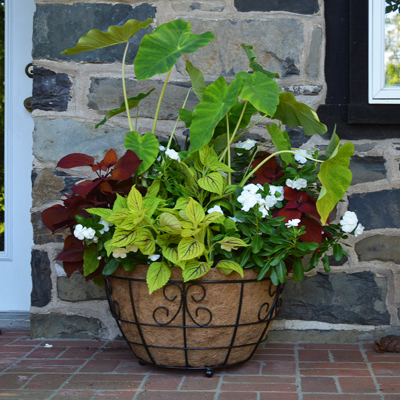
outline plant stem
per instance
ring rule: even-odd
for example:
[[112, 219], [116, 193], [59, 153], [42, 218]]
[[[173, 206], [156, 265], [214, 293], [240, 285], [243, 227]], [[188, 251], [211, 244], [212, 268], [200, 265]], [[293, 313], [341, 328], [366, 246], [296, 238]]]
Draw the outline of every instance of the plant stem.
[[[175, 124], [169, 140], [166, 150], [168, 150], [169, 149], [172, 142], [173, 137], [176, 129], [180, 120], [179, 113], [178, 116], [177, 120]], [[186, 104], [192, 88], [189, 89], [183, 104], [182, 108], [184, 108]]]
[[271, 139], [262, 144], [263, 145], [258, 146], [257, 150], [255, 151], [247, 167], [244, 174], [245, 175], [247, 174], [251, 166], [253, 161], [254, 161], [255, 157], [257, 154], [261, 149], [263, 147], [270, 142], [271, 142]]
[[137, 108], [136, 115], [135, 126], [135, 130], [137, 133], [137, 128], [139, 113], [139, 106], [135, 107]]
[[164, 84], [158, 103], [154, 120], [153, 126], [152, 133], [155, 134], [157, 123], [159, 113], [162, 101], [166, 88], [166, 87], [172, 71], [172, 67], [169, 72], [164, 83]]
[[131, 118], [130, 113], [128, 101], [126, 86], [125, 77], [125, 65], [127, 53], [129, 47], [129, 43], [127, 40], [127, 43], [123, 57], [122, 64], [122, 78], [123, 90], [125, 105], [129, 124], [130, 130], [131, 131], [133, 131], [133, 127]]
[[273, 157], [280, 154], [287, 153], [297, 154], [302, 156], [308, 159], [317, 162], [322, 163], [325, 161], [315, 159], [311, 157], [305, 156], [305, 155], [292, 150], [281, 150], [283, 151], [278, 151], [272, 154], [261, 162], [260, 164], [244, 177], [239, 186], [244, 186], [244, 185], [251, 176], [262, 166]]
[[[230, 169], [231, 167], [231, 159], [230, 144], [230, 140], [229, 121], [229, 117], [227, 112], [226, 116], [227, 128], [227, 149], [226, 147], [227, 153], [227, 164]], [[231, 173], [229, 170], [228, 175], [228, 185], [231, 185]]]

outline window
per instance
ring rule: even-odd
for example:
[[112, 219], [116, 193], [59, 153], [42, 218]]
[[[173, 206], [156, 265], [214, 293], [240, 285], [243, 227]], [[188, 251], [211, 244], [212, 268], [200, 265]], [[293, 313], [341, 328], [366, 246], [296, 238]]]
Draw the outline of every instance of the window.
[[399, 11], [396, 7], [386, 6], [391, 2], [386, 0], [369, 0], [369, 104], [400, 104], [400, 16]]

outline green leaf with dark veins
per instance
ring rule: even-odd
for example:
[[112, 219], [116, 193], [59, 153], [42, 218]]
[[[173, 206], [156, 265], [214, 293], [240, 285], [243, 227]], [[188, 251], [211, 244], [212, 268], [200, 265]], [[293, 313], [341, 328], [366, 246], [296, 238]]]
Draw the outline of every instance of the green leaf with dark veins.
[[169, 281], [171, 275], [171, 271], [167, 264], [163, 262], [154, 262], [150, 264], [147, 274], [146, 280], [149, 290], [149, 294], [162, 287]]
[[100, 216], [102, 218], [107, 221], [108, 221], [108, 219], [111, 215], [112, 214], [112, 210], [104, 208], [91, 208], [84, 210], [91, 214]]
[[307, 136], [311, 136], [317, 133], [321, 135], [327, 133], [327, 127], [319, 121], [319, 119], [315, 111], [305, 104], [298, 102], [293, 94], [288, 92], [284, 92], [279, 95], [279, 104], [275, 113], [272, 118], [280, 120], [284, 124], [293, 127], [302, 126]]
[[99, 255], [97, 245], [94, 243], [84, 249], [83, 262], [84, 260], [83, 268], [84, 276], [87, 276], [95, 271], [99, 267], [100, 261], [98, 258]]
[[153, 236], [150, 230], [146, 228], [140, 228], [137, 232], [137, 236], [134, 242], [139, 248], [143, 255], [149, 255], [154, 254], [155, 250], [155, 244], [156, 244]]
[[127, 21], [124, 26], [110, 26], [108, 29], [107, 34], [97, 29], [90, 30], [87, 34], [80, 38], [77, 45], [73, 48], [67, 48], [60, 54], [72, 55], [102, 48], [126, 42], [132, 37], [136, 35], [138, 31], [148, 27], [153, 20], [150, 18], [143, 22], [132, 19]]
[[114, 233], [113, 237], [110, 244], [115, 247], [118, 248], [125, 247], [133, 243], [137, 238], [137, 231], [130, 231], [117, 228]]
[[191, 260], [195, 258], [200, 257], [204, 252], [205, 248], [204, 244], [193, 238], [189, 237], [187, 238], [183, 238], [180, 242], [178, 246], [178, 253], [179, 259], [183, 261], [187, 260]]
[[127, 199], [127, 205], [130, 211], [133, 212], [139, 213], [141, 211], [143, 202], [143, 198], [141, 194], [136, 188], [134, 185], [131, 189]]
[[205, 213], [202, 206], [192, 198], [190, 198], [190, 200], [185, 210], [186, 216], [189, 220], [195, 224], [199, 224], [203, 221], [205, 217]]
[[192, 261], [188, 263], [187, 262], [185, 269], [182, 273], [183, 279], [184, 277], [184, 282], [185, 282], [199, 278], [207, 273], [211, 268], [211, 264], [206, 262], [202, 262]]
[[[119, 108], [113, 109], [107, 112], [107, 113], [103, 120], [99, 123], [95, 125], [96, 130], [99, 126], [105, 124], [105, 122], [111, 118], [124, 112], [126, 112], [126, 108], [125, 101], [124, 101]], [[137, 96], [129, 98], [128, 99], [128, 108], [131, 109], [139, 106], [140, 101], [144, 99], [150, 95], [155, 89], [154, 88], [149, 91], [150, 92], [145, 93], [141, 93]]]
[[190, 137], [191, 147], [190, 152], [192, 153], [202, 148], [209, 143], [212, 138], [214, 130], [218, 123], [228, 112], [238, 99], [238, 95], [242, 85], [242, 80], [235, 80], [228, 86], [224, 77], [220, 77], [213, 83], [207, 87], [203, 95], [202, 100], [194, 109], [193, 114], [193, 118], [191, 126]]
[[143, 173], [153, 164], [157, 157], [159, 153], [159, 143], [157, 138], [151, 131], [142, 136], [138, 133], [134, 131], [127, 133], [125, 139], [125, 144], [124, 142], [126, 148], [133, 151], [139, 158], [142, 162], [139, 167], [134, 174], [139, 175]]
[[116, 197], [117, 196], [113, 206], [113, 211], [116, 211], [120, 209], [127, 208], [127, 202], [126, 198], [122, 196], [117, 193]]
[[113, 213], [108, 217], [108, 221], [118, 226], [121, 222], [122, 224], [124, 220], [131, 215], [131, 212], [126, 208], [119, 208], [121, 209], [117, 209], [117, 211], [113, 211]]
[[221, 244], [222, 249], [227, 251], [236, 250], [236, 248], [241, 247], [245, 247], [249, 246], [242, 239], [234, 237], [225, 237], [225, 238], [217, 242], [217, 243]]
[[167, 232], [174, 233], [180, 233], [178, 232], [182, 229], [181, 222], [174, 215], [170, 213], [165, 212], [160, 215], [160, 228], [165, 231]]
[[186, 60], [186, 70], [189, 74], [191, 81], [193, 90], [200, 101], [201, 101], [202, 97], [203, 94], [206, 88], [205, 81], [203, 74], [201, 71], [194, 67], [190, 60]]
[[162, 253], [165, 258], [169, 261], [175, 265], [179, 260], [177, 248], [163, 247], [162, 248]]
[[203, 189], [207, 191], [212, 193], [216, 193], [220, 195], [222, 195], [224, 190], [224, 182], [223, 178], [221, 174], [217, 172], [213, 172], [198, 180], [198, 182], [199, 186]]
[[191, 34], [191, 27], [189, 23], [181, 19], [177, 19], [170, 22], [162, 24], [154, 30], [151, 34], [145, 35], [141, 42], [134, 64], [136, 77], [140, 80], [145, 80], [157, 74], [161, 74], [169, 71], [183, 54], [189, 54], [194, 52], [210, 43], [214, 38], [214, 34], [210, 32], [200, 34]]

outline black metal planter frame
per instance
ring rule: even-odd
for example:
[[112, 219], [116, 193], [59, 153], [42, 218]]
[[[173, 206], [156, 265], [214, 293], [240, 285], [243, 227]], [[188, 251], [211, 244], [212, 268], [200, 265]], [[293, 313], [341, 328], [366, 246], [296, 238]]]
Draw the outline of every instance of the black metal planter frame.
[[[143, 322], [139, 321], [136, 306], [134, 300], [132, 283], [137, 282], [146, 283], [146, 279], [140, 279], [116, 276], [104, 276], [107, 297], [111, 311], [125, 340], [131, 345], [142, 346], [145, 350], [151, 362], [144, 361], [139, 357], [139, 365], [151, 365], [157, 367], [180, 369], [205, 369], [206, 377], [212, 377], [214, 369], [240, 365], [250, 360], [260, 343], [264, 342], [267, 338], [268, 329], [278, 313], [281, 303], [282, 283], [277, 286], [273, 285], [269, 278], [262, 279], [269, 282], [269, 293], [272, 302], [264, 302], [260, 308], [255, 322], [239, 323], [241, 314], [244, 288], [247, 283], [258, 281], [256, 279], [228, 280], [210, 280], [186, 282], [171, 279], [163, 289], [164, 298], [169, 302], [179, 301], [179, 294], [170, 299], [166, 293], [167, 288], [173, 286], [179, 289], [180, 295], [180, 303], [177, 311], [167, 322], [161, 323], [157, 318], [158, 312], [164, 312], [168, 318], [171, 311], [163, 305], [154, 309], [153, 314], [154, 323]], [[206, 285], [222, 284], [222, 283], [230, 285], [235, 284], [240, 285], [240, 293], [237, 308], [236, 323], [232, 325], [212, 325], [213, 315], [212, 310], [201, 306], [197, 307], [195, 313], [191, 312], [189, 306], [190, 301], [199, 305], [207, 296]], [[201, 329], [203, 328], [234, 328], [232, 337], [228, 346], [218, 347], [187, 347], [187, 329]], [[184, 347], [177, 347], [158, 346], [148, 344], [142, 330], [142, 326], [151, 327], [160, 327], [165, 326], [183, 330]], [[188, 350], [227, 350], [225, 360], [221, 365], [209, 367], [191, 367], [188, 358]], [[111, 280], [128, 282], [131, 306], [135, 321], [128, 321], [121, 318], [120, 307], [117, 301], [112, 299], [113, 287]], [[157, 365], [152, 354], [152, 349], [162, 349], [183, 350], [185, 355], [185, 366], [173, 366]], [[239, 327], [264, 324], [262, 332], [257, 341], [239, 345], [234, 345], [235, 340]], [[228, 364], [228, 362], [232, 349], [243, 347], [254, 346], [249, 357], [240, 362]], [[136, 325], [141, 339], [142, 343], [135, 342], [128, 340], [120, 324], [125, 323]], [[202, 293], [201, 297], [196, 298], [189, 292], [195, 287], [201, 287]], [[208, 320], [202, 323], [198, 322], [199, 312], [208, 313]], [[183, 325], [173, 325], [173, 320], [182, 312]], [[195, 325], [186, 325], [189, 318]]]

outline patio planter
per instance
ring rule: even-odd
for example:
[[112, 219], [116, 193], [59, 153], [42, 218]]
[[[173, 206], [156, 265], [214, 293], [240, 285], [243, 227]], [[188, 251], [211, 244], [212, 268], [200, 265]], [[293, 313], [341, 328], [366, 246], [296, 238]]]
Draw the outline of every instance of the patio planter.
[[207, 369], [206, 375], [211, 377], [213, 368], [234, 366], [249, 361], [260, 343], [264, 341], [278, 312], [281, 301], [282, 285], [274, 286], [268, 277], [257, 282], [257, 274], [251, 270], [245, 270], [243, 279], [236, 272], [226, 276], [215, 269], [211, 270], [199, 280], [184, 283], [180, 270], [174, 268], [170, 279], [166, 286], [149, 295], [146, 280], [147, 266], [137, 266], [134, 272], [128, 272], [121, 268], [112, 275], [105, 277], [107, 295], [111, 311], [131, 349], [139, 359], [141, 364], [148, 363], [153, 365], [172, 368]]

